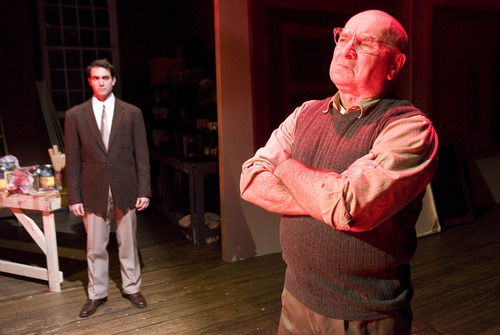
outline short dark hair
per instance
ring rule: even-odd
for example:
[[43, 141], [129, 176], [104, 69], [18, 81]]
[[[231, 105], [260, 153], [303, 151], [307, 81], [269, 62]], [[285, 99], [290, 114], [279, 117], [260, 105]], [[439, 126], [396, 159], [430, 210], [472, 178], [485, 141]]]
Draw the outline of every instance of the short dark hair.
[[115, 75], [114, 66], [107, 60], [109, 59], [97, 59], [90, 63], [86, 70], [87, 76], [89, 79], [90, 77], [91, 69], [95, 67], [101, 67], [106, 69], [109, 70], [110, 74], [114, 79]]

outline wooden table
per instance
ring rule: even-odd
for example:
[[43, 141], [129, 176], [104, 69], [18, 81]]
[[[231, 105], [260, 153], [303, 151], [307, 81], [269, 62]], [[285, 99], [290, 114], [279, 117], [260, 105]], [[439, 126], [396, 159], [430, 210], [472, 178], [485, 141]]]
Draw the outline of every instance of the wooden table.
[[[173, 169], [187, 173], [189, 177], [190, 220], [192, 225], [188, 228], [190, 237], [194, 245], [206, 244], [208, 238], [218, 238], [220, 235], [220, 228], [210, 229], [205, 223], [205, 191], [204, 180], [207, 175], [214, 173], [218, 173], [218, 161], [207, 161], [193, 162], [168, 156], [154, 151], [150, 151], [150, 158], [160, 164], [160, 193], [164, 195], [167, 191], [168, 185], [165, 184], [165, 167], [169, 167]], [[163, 204], [158, 209], [173, 223], [178, 225], [179, 219], [171, 214], [168, 208], [168, 204]], [[153, 205], [156, 203], [153, 201]]]
[[[55, 292], [60, 292], [63, 279], [63, 274], [59, 269], [58, 252], [57, 247], [55, 223], [53, 211], [61, 208], [61, 195], [57, 192], [35, 195], [11, 194], [4, 192], [0, 192], [0, 206], [7, 207], [11, 210], [18, 220], [45, 254], [47, 262], [47, 268], [40, 267], [0, 260], [0, 271], [18, 275], [25, 276], [48, 281], [50, 291]], [[38, 211], [42, 213], [43, 221], [43, 232], [33, 220], [26, 212], [26, 210]]]

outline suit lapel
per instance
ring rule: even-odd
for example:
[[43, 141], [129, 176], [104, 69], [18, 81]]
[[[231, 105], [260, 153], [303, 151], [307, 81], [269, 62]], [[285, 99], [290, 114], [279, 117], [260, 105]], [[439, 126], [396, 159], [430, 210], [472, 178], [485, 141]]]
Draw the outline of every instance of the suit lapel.
[[85, 119], [88, 124], [93, 136], [94, 136], [99, 144], [99, 145], [104, 152], [107, 152], [100, 132], [97, 123], [95, 115], [93, 109], [92, 105], [92, 101], [91, 99], [84, 103], [83, 108], [83, 114]]
[[120, 124], [121, 120], [122, 122], [124, 105], [123, 105], [122, 101], [117, 98], [115, 98], [115, 104], [112, 123], [109, 140], [108, 145], [108, 150], [111, 146], [114, 138], [120, 126]]

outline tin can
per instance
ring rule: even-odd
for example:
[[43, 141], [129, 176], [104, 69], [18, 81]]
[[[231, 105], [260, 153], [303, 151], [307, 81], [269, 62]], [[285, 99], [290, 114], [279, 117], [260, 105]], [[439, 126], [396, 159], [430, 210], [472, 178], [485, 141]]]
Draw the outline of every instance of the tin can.
[[15, 168], [15, 165], [12, 163], [7, 163], [3, 162], [1, 163], [0, 164], [0, 190], [6, 190], [11, 179], [12, 179], [12, 175]]
[[0, 190], [6, 190], [8, 185], [6, 170], [7, 169], [3, 166], [0, 166]]
[[50, 189], [55, 189], [55, 180], [54, 171], [52, 167], [52, 165], [48, 164], [46, 165], [40, 166], [39, 179], [39, 189], [47, 190]]

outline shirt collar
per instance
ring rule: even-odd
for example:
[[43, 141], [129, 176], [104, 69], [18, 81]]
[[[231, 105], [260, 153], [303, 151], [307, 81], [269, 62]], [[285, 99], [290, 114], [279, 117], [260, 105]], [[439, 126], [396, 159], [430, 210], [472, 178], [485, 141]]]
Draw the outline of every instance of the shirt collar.
[[345, 110], [342, 105], [340, 101], [340, 95], [338, 91], [331, 99], [326, 110], [323, 111], [323, 113], [328, 113], [332, 107], [339, 111], [339, 112], [343, 109], [346, 111], [342, 114], [347, 114], [359, 110], [361, 111], [358, 118], [365, 116], [377, 103], [381, 101], [381, 98], [379, 97], [370, 98], [363, 101], [358, 105], [352, 106]]
[[111, 93], [111, 94], [104, 102], [99, 100], [94, 96], [92, 98], [92, 103], [94, 107], [97, 106], [103, 106], [103, 104], [106, 108], [106, 110], [112, 111], [114, 108], [115, 101], [115, 97], [113, 93]]

